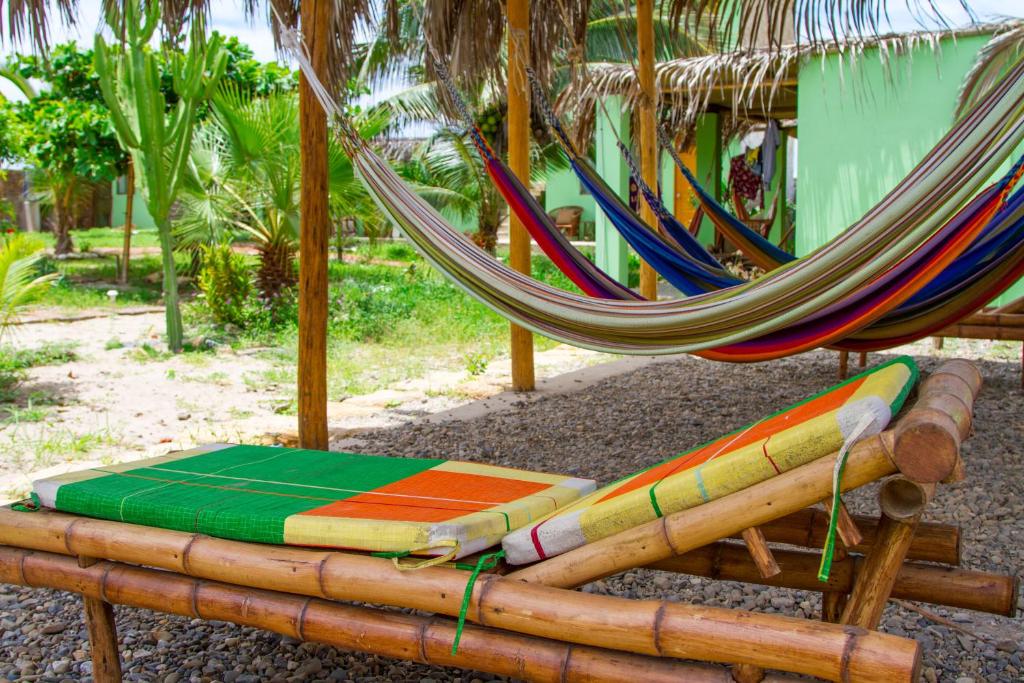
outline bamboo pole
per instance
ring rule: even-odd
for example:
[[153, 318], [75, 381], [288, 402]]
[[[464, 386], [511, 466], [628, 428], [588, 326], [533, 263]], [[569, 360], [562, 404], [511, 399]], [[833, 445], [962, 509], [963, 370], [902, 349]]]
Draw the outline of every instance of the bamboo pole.
[[[781, 570], [780, 574], [765, 579], [751, 560], [741, 544], [728, 542], [719, 542], [651, 564], [648, 568], [721, 580], [742, 582], [807, 591], [821, 591], [827, 596], [844, 596], [851, 591], [857, 578], [863, 572], [864, 557], [850, 554], [847, 559], [834, 562], [827, 582], [818, 581], [817, 574], [821, 559], [821, 553], [775, 548], [773, 554]], [[1016, 594], [1018, 582], [1015, 577], [914, 562], [905, 562], [899, 569], [891, 597], [1013, 617], [1016, 612]]]
[[[82, 594], [85, 621], [89, 638], [91, 659], [93, 666], [93, 679], [98, 683], [119, 683], [122, 679], [116, 624], [112, 605], [104, 600], [102, 594], [98, 597]], [[97, 563], [95, 558], [80, 555], [76, 560], [79, 568], [87, 568]]]
[[920, 482], [939, 482], [955, 473], [959, 466], [960, 442], [969, 436], [974, 400], [982, 384], [981, 375], [975, 367], [966, 361], [954, 360], [945, 363], [922, 384], [919, 399], [911, 410], [900, 420], [895, 429], [895, 462], [900, 471], [910, 479]]
[[1016, 313], [1024, 313], [1024, 297], [1020, 297], [991, 311], [997, 313], [1015, 314]]
[[[476, 582], [467, 614], [468, 620], [482, 625], [524, 634], [639, 654], [751, 665], [833, 679], [849, 676], [853, 680], [909, 680], [916, 670], [919, 653], [916, 643], [884, 634], [844, 630], [839, 626], [774, 615], [653, 600], [639, 601], [528, 584], [486, 574]], [[180, 532], [44, 512], [29, 514], [0, 509], [0, 544], [64, 554], [86, 553], [108, 559], [151, 566], [204, 579], [319, 598], [391, 605], [454, 616], [459, 614], [468, 576], [464, 571], [435, 567], [403, 573], [386, 560], [369, 556], [236, 542]]]
[[[301, 153], [298, 364], [298, 424], [300, 447], [324, 450], [328, 449], [326, 348], [327, 340], [329, 219], [328, 164], [328, 136], [326, 114], [304, 75], [300, 73], [299, 94]], [[301, 0], [300, 7], [302, 31], [313, 68], [320, 77], [327, 73], [328, 40], [331, 12], [330, 0]]]
[[[529, 0], [507, 0], [508, 65], [507, 88], [508, 109], [507, 113], [508, 131], [508, 160], [511, 171], [529, 188], [530, 182], [530, 163], [529, 156], [530, 134], [530, 102], [525, 65], [529, 64], [530, 55], [529, 44]], [[533, 391], [535, 387], [534, 350], [532, 332], [512, 322], [510, 330], [510, 345], [512, 384], [515, 391]], [[510, 265], [514, 269], [528, 276], [531, 271], [531, 238], [523, 225], [513, 213], [510, 217]]]
[[[832, 493], [832, 475], [835, 459], [835, 455], [823, 457], [748, 488], [693, 508], [665, 516], [509, 574], [510, 578], [560, 587], [578, 586], [639, 565], [644, 565], [687, 552], [753, 526], [758, 526], [817, 502]], [[927, 457], [957, 456], [960, 440], [955, 419], [943, 411], [950, 402], [932, 401], [934, 392], [944, 392], [949, 383], [925, 383], [919, 393], [919, 402], [933, 407], [912, 410], [893, 429], [860, 441], [850, 451], [842, 484], [844, 492], [897, 472], [897, 462], [909, 464], [916, 474], [903, 473], [919, 481], [918, 472], [928, 473]], [[935, 374], [969, 378], [950, 389], [964, 406], [971, 406], [980, 381], [977, 370], [964, 361], [951, 361], [942, 365]], [[904, 437], [899, 444], [897, 436], [902, 432]], [[907, 428], [907, 421], [915, 414], [914, 419]], [[971, 371], [978, 381], [971, 382]]]
[[[641, 172], [645, 183], [656, 192], [658, 187], [658, 154], [656, 128], [657, 122], [656, 101], [654, 27], [653, 0], [637, 0], [636, 12], [638, 51], [637, 55], [640, 92], [638, 116]], [[640, 294], [648, 300], [657, 300], [657, 274], [648, 262], [641, 258], [640, 269]], [[656, 232], [658, 223], [653, 210], [645, 200], [641, 200], [641, 219]]]
[[1007, 341], [1019, 341], [1024, 340], [1024, 328], [1015, 326], [1007, 326], [958, 323], [944, 328], [935, 334], [940, 337], [945, 337]]
[[[115, 603], [197, 618], [226, 621], [273, 631], [290, 637], [427, 664], [471, 668], [520, 679], [547, 681], [619, 681], [624, 674], [642, 681], [729, 681], [728, 673], [721, 668], [620, 653], [469, 626], [464, 629], [456, 655], [451, 654], [456, 625], [450, 621], [356, 607], [280, 593], [199, 580], [177, 574], [107, 562], [85, 569], [75, 566], [71, 558], [0, 548], [0, 577], [4, 582], [78, 592], [87, 600], [110, 606], [97, 596], [106, 596]], [[96, 681], [121, 681], [119, 671], [115, 679], [95, 675]]]
[[885, 606], [892, 592], [896, 578], [920, 514], [909, 519], [896, 520], [884, 515], [879, 530], [879, 539], [885, 543], [876, 545], [868, 556], [844, 610], [840, 623], [871, 629], [877, 628]]
[[847, 379], [848, 375], [849, 352], [844, 350], [839, 350], [839, 356], [838, 379], [840, 381]]
[[[799, 546], [815, 549], [823, 547], [827, 533], [829, 515], [818, 508], [807, 508], [767, 523], [759, 527], [769, 542]], [[908, 552], [908, 559], [955, 565], [960, 565], [961, 549], [961, 538], [959, 526], [933, 523], [921, 523]], [[853, 552], [866, 553], [873, 544], [879, 522], [878, 518], [855, 514], [851, 519], [863, 537], [863, 542], [846, 545]]]

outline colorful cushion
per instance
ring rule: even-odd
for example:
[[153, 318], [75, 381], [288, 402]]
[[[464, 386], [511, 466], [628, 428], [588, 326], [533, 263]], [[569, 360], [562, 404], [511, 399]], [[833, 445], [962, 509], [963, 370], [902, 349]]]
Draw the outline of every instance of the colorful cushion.
[[142, 461], [71, 473], [34, 482], [35, 493], [44, 506], [71, 513], [253, 542], [401, 553], [405, 552], [460, 557], [497, 544], [504, 535], [594, 491], [594, 481], [473, 463], [430, 459], [396, 458], [273, 447], [215, 444]]
[[674, 512], [678, 512], [743, 489], [781, 473], [837, 451], [849, 435], [879, 433], [901, 407], [919, 373], [911, 358], [901, 357], [870, 370], [790, 408], [646, 470], [613, 483], [535, 523], [508, 534], [502, 542], [508, 563], [522, 564], [554, 556]]

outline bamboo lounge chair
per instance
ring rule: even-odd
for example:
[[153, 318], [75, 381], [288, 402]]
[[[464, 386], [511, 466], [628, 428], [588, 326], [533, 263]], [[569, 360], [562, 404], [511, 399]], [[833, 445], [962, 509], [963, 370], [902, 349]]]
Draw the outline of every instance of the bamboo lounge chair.
[[[860, 439], [848, 451], [840, 488], [846, 491], [889, 476], [880, 490], [881, 518], [850, 518], [835, 506], [841, 542], [830, 581], [817, 584], [812, 567], [820, 557], [807, 551], [771, 549], [768, 542], [810, 546], [820, 542], [826, 514], [807, 508], [831, 496], [837, 453], [825, 454], [706, 503], [664, 514], [515, 570], [485, 555], [471, 574], [451, 565], [402, 570], [403, 560], [356, 552], [284, 546], [266, 527], [239, 530], [230, 516], [202, 515], [194, 501], [180, 501], [200, 529], [221, 524], [223, 535], [263, 534], [264, 544], [42, 509], [33, 513], [0, 508], [0, 582], [82, 593], [97, 682], [120, 680], [113, 603], [206, 619], [229, 621], [342, 648], [439, 665], [472, 668], [529, 680], [584, 680], [701, 681], [762, 680], [765, 668], [835, 680], [917, 680], [921, 654], [916, 641], [875, 631], [889, 595], [999, 613], [1014, 612], [1016, 588], [1014, 579], [923, 562], [958, 563], [960, 539], [955, 529], [918, 521], [938, 482], [962, 478], [960, 443], [970, 433], [973, 402], [982, 382], [976, 368], [961, 360], [946, 363], [922, 385], [915, 405], [888, 429]], [[575, 591], [575, 587], [630, 568], [641, 567], [824, 591], [826, 622], [659, 600], [633, 600]], [[590, 486], [584, 481], [482, 466], [412, 461], [413, 477], [438, 470], [525, 482], [526, 499], [455, 511], [457, 520], [487, 518], [482, 509], [533, 515], [540, 499], [556, 490], [562, 498], [547, 505], [570, 508]], [[870, 373], [753, 426], [797, 416], [825, 402], [818, 415], [839, 415]], [[37, 494], [61, 507], [68, 492], [105, 479], [93, 471], [37, 485]], [[392, 471], [362, 493], [374, 507], [389, 493], [404, 507], [414, 495]], [[154, 511], [125, 494], [118, 512], [138, 520]], [[903, 387], [871, 390], [897, 406], [915, 378], [909, 370]], [[330, 544], [335, 530], [329, 523], [298, 542]], [[438, 532], [436, 520], [399, 523], [401, 534], [414, 530]], [[408, 608], [437, 615], [431, 617], [353, 604]], [[186, 471], [180, 459], [168, 455], [165, 470]], [[339, 527], [351, 532], [351, 514], [340, 510]], [[215, 452], [194, 454], [196, 463], [212, 463]], [[490, 538], [491, 522], [479, 524], [476, 536]], [[464, 550], [442, 545], [431, 552], [457, 555]], [[160, 464], [124, 472], [144, 477]], [[380, 536], [382, 512], [372, 521], [373, 537]], [[230, 476], [224, 463], [206, 476]], [[447, 500], [458, 498], [449, 480], [444, 489]], [[828, 420], [818, 421], [819, 433], [828, 436]], [[733, 664], [732, 669], [681, 659]], [[658, 497], [666, 506], [678, 491]], [[164, 515], [162, 524], [185, 524]], [[723, 540], [740, 536], [747, 546]], [[449, 618], [462, 615], [466, 628]], [[248, 505], [255, 519], [260, 506]]]

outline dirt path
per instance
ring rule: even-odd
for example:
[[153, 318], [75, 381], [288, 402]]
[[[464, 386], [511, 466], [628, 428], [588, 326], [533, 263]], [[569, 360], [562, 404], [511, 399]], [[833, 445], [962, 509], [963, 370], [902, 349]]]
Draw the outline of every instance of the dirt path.
[[[221, 441], [295, 444], [294, 387], [275, 384], [266, 378], [276, 362], [268, 349], [233, 350], [225, 345], [204, 353], [167, 354], [162, 339], [164, 323], [162, 312], [136, 312], [130, 315], [111, 315], [100, 310], [81, 312], [83, 318], [15, 326], [5, 342], [21, 348], [35, 348], [48, 343], [72, 344], [77, 358], [70, 363], [32, 368], [29, 379], [19, 388], [23, 406], [0, 423], [0, 501], [23, 496], [30, 490], [33, 479], [59, 472], [151, 456], [204, 443]], [[332, 445], [350, 443], [363, 430], [399, 425], [507, 391], [510, 381], [508, 359], [495, 359], [479, 376], [471, 376], [463, 369], [442, 370], [368, 394], [328, 403], [328, 416]], [[602, 354], [561, 346], [536, 355], [538, 378], [550, 378], [609, 359]]]

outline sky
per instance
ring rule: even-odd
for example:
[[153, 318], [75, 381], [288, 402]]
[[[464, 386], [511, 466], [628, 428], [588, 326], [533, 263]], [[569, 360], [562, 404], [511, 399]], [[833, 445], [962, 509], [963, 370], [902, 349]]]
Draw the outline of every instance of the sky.
[[[211, 0], [212, 28], [228, 36], [236, 36], [253, 50], [256, 57], [262, 61], [277, 60], [272, 37], [265, 21], [250, 22], [245, 16], [239, 0]], [[100, 23], [100, 10], [101, 0], [79, 0], [80, 12], [75, 26], [56, 25], [51, 27], [51, 36], [54, 43], [73, 40], [85, 46], [91, 46], [94, 34]], [[990, 21], [1009, 16], [1024, 17], [1024, 3], [1019, 0], [968, 0], [979, 21]], [[889, 0], [892, 31], [920, 30], [921, 26], [902, 0]], [[960, 26], [969, 24], [969, 17], [962, 9], [958, 0], [933, 0], [935, 5], [949, 18], [951, 25]], [[6, 95], [17, 97], [16, 93], [5, 80], [0, 80], [0, 92]], [[6, 42], [0, 45], [0, 58], [19, 48]]]

